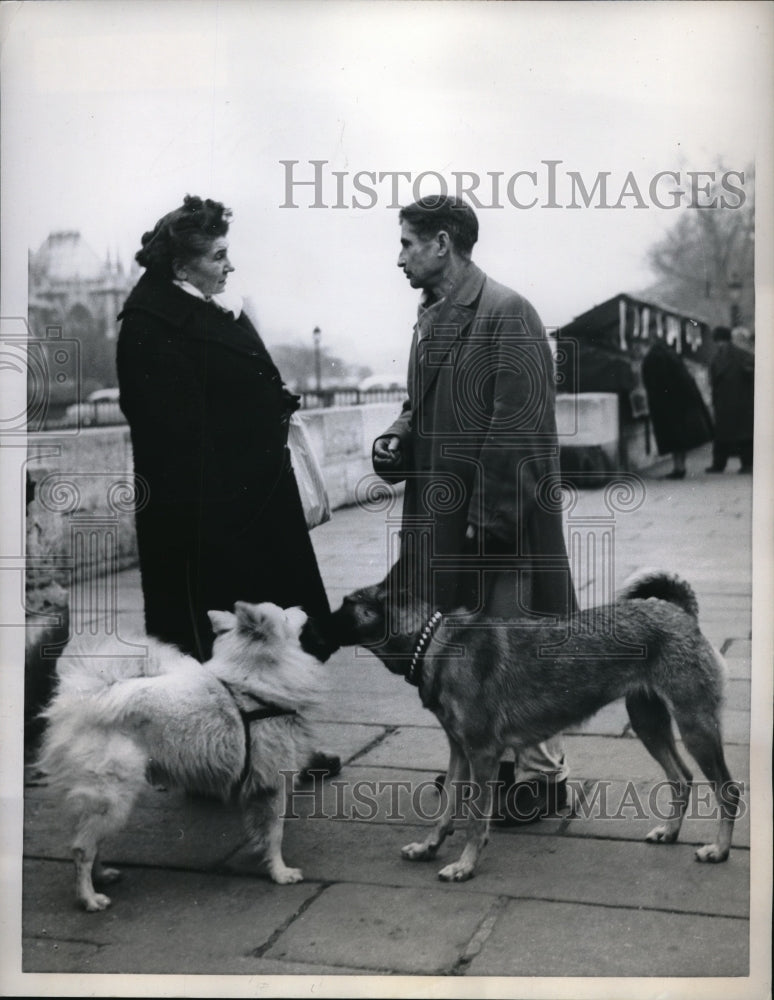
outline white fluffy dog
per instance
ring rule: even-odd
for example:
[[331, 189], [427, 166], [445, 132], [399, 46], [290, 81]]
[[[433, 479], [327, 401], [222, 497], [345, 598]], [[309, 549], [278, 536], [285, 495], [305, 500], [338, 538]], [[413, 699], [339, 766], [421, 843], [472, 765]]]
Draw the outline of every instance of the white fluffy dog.
[[209, 612], [216, 636], [212, 658], [203, 665], [173, 647], [145, 637], [146, 655], [135, 657], [100, 656], [105, 640], [73, 640], [63, 653], [58, 666], [58, 688], [46, 712], [47, 724], [39, 764], [53, 789], [61, 793], [76, 826], [72, 847], [76, 873], [76, 899], [89, 911], [103, 910], [111, 904], [108, 896], [95, 891], [92, 879], [108, 883], [116, 879], [119, 871], [101, 866], [98, 855], [101, 840], [125, 826], [137, 796], [149, 777], [225, 800], [238, 794], [253, 853], [265, 863], [270, 876], [277, 884], [301, 881], [303, 872], [285, 865], [282, 855], [284, 792], [282, 771], [296, 771], [309, 757], [312, 742], [304, 714], [318, 699], [322, 688], [319, 662], [301, 649], [298, 636], [307, 616], [298, 608], [283, 610], [275, 605], [237, 603], [232, 612]]

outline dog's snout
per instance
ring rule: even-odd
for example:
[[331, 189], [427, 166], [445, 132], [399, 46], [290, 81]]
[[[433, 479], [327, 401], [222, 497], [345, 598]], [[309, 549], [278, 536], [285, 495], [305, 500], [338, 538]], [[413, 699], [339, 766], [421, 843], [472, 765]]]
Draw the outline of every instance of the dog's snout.
[[330, 615], [313, 618], [307, 618], [300, 631], [299, 640], [303, 650], [323, 662], [327, 661], [332, 654], [340, 647], [341, 643], [337, 639], [334, 630], [330, 624], [334, 615]]

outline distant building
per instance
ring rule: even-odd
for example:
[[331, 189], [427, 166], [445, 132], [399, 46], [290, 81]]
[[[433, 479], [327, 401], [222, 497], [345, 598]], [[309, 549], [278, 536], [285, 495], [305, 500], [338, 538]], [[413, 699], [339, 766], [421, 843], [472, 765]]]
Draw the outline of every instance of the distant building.
[[579, 315], [555, 333], [558, 391], [562, 393], [614, 393], [618, 396], [621, 451], [620, 460], [622, 468], [644, 467], [653, 450], [650, 431], [648, 401], [641, 376], [642, 360], [650, 345], [657, 340], [665, 340], [681, 357], [709, 402], [707, 364], [712, 353], [711, 328], [705, 319], [684, 313], [658, 302], [621, 293]]
[[112, 260], [109, 253], [102, 260], [75, 230], [52, 232], [39, 249], [29, 254], [28, 289], [29, 300], [28, 317], [32, 337], [41, 340], [60, 338], [69, 343], [76, 342], [79, 348], [79, 372], [65, 380], [52, 378], [49, 390], [52, 403], [61, 405], [85, 397], [91, 390], [116, 385], [115, 362], [115, 344], [118, 328], [117, 315], [139, 275], [139, 269], [135, 263], [127, 272], [119, 259]]

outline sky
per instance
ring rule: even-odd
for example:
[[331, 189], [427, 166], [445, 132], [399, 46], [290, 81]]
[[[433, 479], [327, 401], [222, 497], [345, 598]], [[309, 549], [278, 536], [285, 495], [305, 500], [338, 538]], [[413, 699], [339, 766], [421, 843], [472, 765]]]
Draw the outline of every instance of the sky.
[[[231, 287], [248, 298], [267, 342], [310, 342], [316, 325], [331, 352], [380, 372], [404, 372], [417, 297], [398, 268], [398, 204], [437, 190], [463, 171], [479, 176], [480, 237], [474, 258], [489, 274], [530, 298], [547, 326], [558, 326], [620, 291], [639, 291], [651, 282], [645, 252], [688, 208], [686, 196], [675, 210], [657, 206], [648, 194], [650, 181], [660, 171], [676, 171], [684, 188], [688, 171], [746, 170], [760, 152], [761, 119], [770, 111], [772, 6], [758, 3], [521, 3], [367, 0], [275, 3], [270, 0], [146, 0], [51, 3], [3, 3], [2, 187], [4, 310], [23, 309], [27, 257], [56, 229], [79, 229], [93, 249], [130, 263], [144, 231], [190, 192], [223, 201], [233, 209]], [[629, 174], [644, 198], [620, 198], [620, 207], [568, 207], [572, 172], [590, 189], [605, 171], [609, 205], [615, 204]], [[317, 159], [325, 181], [324, 208], [315, 206], [312, 186], [286, 187], [290, 160], [295, 180], [311, 180]], [[397, 180], [370, 181], [362, 172], [411, 175]], [[557, 192], [550, 198], [547, 161], [555, 161]], [[352, 180], [358, 174], [375, 195], [358, 194]], [[663, 205], [673, 184], [667, 176], [658, 187]], [[492, 192], [492, 174], [499, 175], [500, 192]]]

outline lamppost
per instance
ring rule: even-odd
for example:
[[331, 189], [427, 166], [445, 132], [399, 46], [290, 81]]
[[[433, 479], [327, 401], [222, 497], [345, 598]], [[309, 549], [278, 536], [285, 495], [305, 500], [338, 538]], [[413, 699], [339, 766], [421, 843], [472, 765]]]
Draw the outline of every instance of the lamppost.
[[743, 283], [738, 274], [734, 272], [728, 280], [728, 285], [729, 297], [731, 301], [730, 312], [730, 317], [731, 327], [734, 328], [740, 325], [741, 319], [740, 303]]
[[321, 330], [317, 325], [313, 330], [314, 346], [315, 368], [316, 391], [319, 393], [321, 390], [321, 361], [320, 348]]

